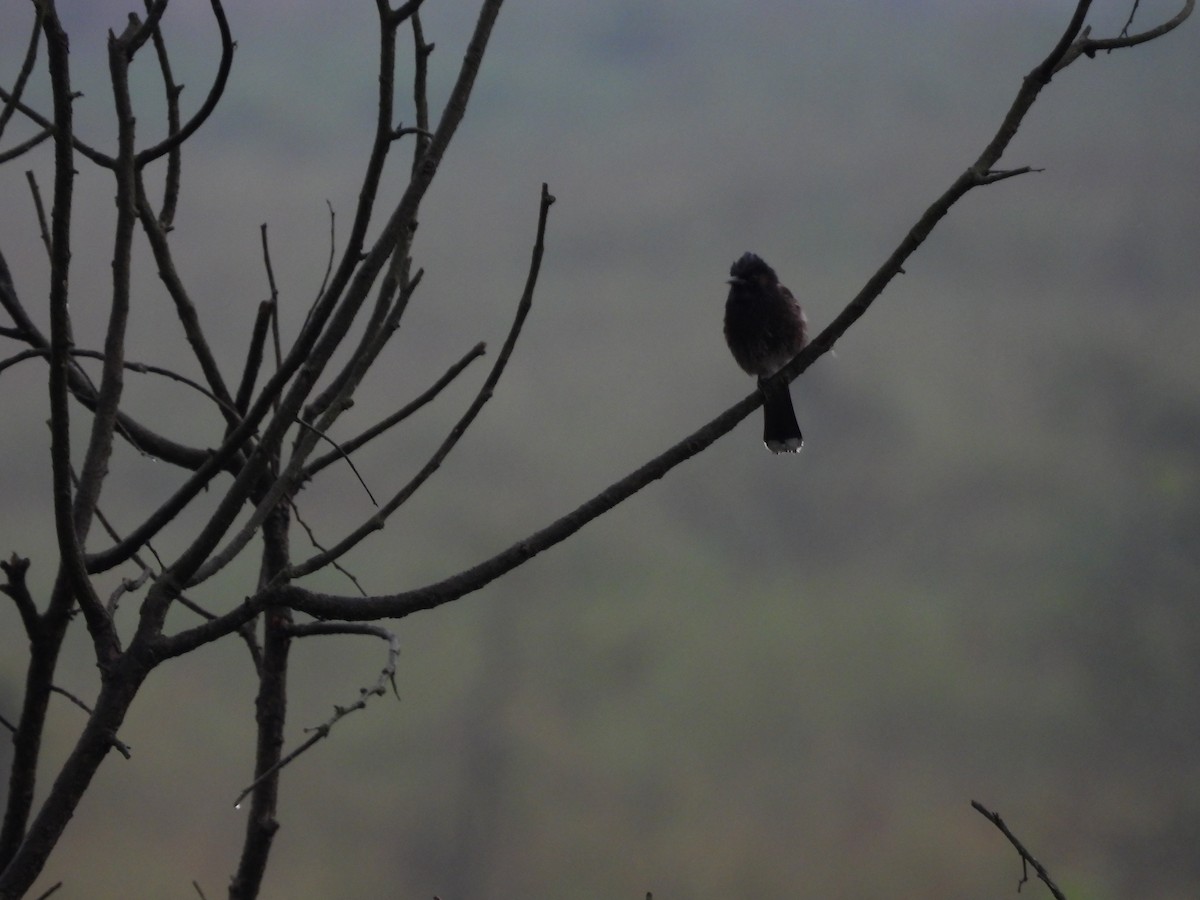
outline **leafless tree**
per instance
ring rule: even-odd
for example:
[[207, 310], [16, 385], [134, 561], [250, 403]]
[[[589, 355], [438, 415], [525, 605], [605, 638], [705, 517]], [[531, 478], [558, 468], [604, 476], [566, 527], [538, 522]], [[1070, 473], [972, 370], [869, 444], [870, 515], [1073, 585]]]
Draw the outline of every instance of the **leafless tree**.
[[[103, 148], [74, 125], [75, 90], [68, 41], [55, 0], [32, 0], [28, 50], [13, 83], [0, 91], [0, 137], [17, 116], [35, 124], [33, 137], [0, 149], [0, 161], [12, 165], [28, 153], [53, 153], [54, 175], [44, 212], [39, 184], [27, 173], [50, 263], [45, 311], [18, 293], [3, 255], [0, 259], [0, 337], [17, 349], [0, 363], [0, 373], [27, 359], [45, 365], [57, 555], [54, 585], [46, 597], [34, 596], [26, 577], [31, 561], [14, 554], [2, 564], [5, 591], [28, 637], [29, 655], [21, 709], [1, 722], [12, 734], [14, 752], [0, 842], [0, 897], [22, 897], [31, 888], [109, 751], [129, 754], [118, 734], [138, 691], [161, 663], [223, 638], [243, 640], [258, 674], [256, 766], [242, 852], [229, 892], [234, 899], [258, 896], [272, 846], [281, 769], [372, 696], [386, 693], [395, 669], [397, 640], [381, 622], [454, 602], [554, 546], [731, 430], [762, 402], [756, 391], [558, 520], [514, 542], [508, 549], [439, 582], [373, 596], [341, 596], [312, 590], [303, 579], [331, 567], [383, 525], [437, 470], [492, 397], [533, 303], [553, 195], [543, 186], [537, 208], [528, 274], [506, 338], [476, 394], [423, 468], [376, 503], [377, 511], [331, 546], [296, 559], [288, 537], [300, 521], [295, 502], [306, 485], [332, 465], [353, 466], [354, 453], [433, 400], [485, 351], [477, 345], [415, 399], [352, 438], [333, 441], [334, 427], [396, 329], [423, 275], [409, 256], [419, 211], [466, 111], [503, 0], [484, 0], [444, 110], [432, 116], [426, 86], [431, 50], [419, 19], [422, 0], [378, 1], [379, 87], [374, 138], [349, 232], [297, 334], [282, 335], [275, 297], [260, 304], [241, 369], [222, 371], [189, 290], [174, 263], [171, 235], [179, 198], [182, 149], [217, 109], [233, 66], [235, 44], [220, 0], [209, 0], [220, 35], [220, 61], [213, 83], [195, 110], [184, 110], [161, 27], [167, 0], [151, 0], [108, 40], [108, 62], [115, 107], [116, 146]], [[1174, 29], [1191, 14], [1194, 1], [1154, 28], [1098, 39], [1086, 25], [1090, 2], [1081, 0], [1047, 56], [1029, 72], [993, 137], [931, 205], [848, 305], [777, 378], [795, 380], [862, 316], [955, 203], [971, 190], [1030, 172], [1029, 166], [999, 167], [1005, 152], [1032, 105], [1058, 72], [1082, 58], [1143, 43]], [[284, 751], [289, 652], [297, 637], [359, 634], [384, 641], [388, 649], [379, 678], [295, 749]], [[78, 348], [72, 339], [72, 246], [90, 238], [73, 229], [73, 186], [83, 165], [113, 174], [116, 197], [105, 339], [101, 349]], [[81, 613], [100, 675], [96, 697], [85, 704], [86, 723], [39, 806], [34, 804], [48, 706], [61, 653], [76, 612]], [[175, 368], [144, 365], [128, 352], [132, 257], [135, 241], [145, 241], [194, 358]], [[139, 421], [121, 408], [125, 374], [132, 371], [169, 378], [207, 398], [215, 417], [210, 449], [178, 443], [159, 423]], [[115, 440], [178, 470], [175, 493], [122, 534], [110, 525], [99, 505]], [[152, 144], [139, 139], [129, 66], [138, 53], [153, 54], [167, 109], [166, 137]], [[262, 549], [257, 580], [240, 603], [208, 611], [188, 596], [253, 545]], [[215, 492], [215, 507], [174, 558], [160, 558], [153, 544], [205, 492]], [[395, 72], [402, 34], [412, 55], [412, 125], [398, 125]], [[401, 147], [411, 149], [410, 176], [398, 200], [382, 208], [381, 180]], [[26, 87], [40, 65], [50, 80], [51, 107], [25, 103]], [[166, 628], [168, 612], [182, 605], [200, 621], [176, 631]], [[100, 593], [98, 575], [122, 570], [130, 574], [107, 597]], [[72, 448], [73, 419], [88, 434], [83, 448]], [[81, 363], [85, 358], [102, 361], [98, 384]], [[124, 640], [117, 626], [119, 614], [131, 617], [132, 636]], [[260, 252], [274, 286], [266, 230]]]

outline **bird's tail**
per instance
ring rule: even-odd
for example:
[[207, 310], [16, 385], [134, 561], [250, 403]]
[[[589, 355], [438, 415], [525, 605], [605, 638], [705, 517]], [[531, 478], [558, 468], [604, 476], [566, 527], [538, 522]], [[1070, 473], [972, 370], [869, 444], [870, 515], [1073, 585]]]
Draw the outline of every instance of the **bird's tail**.
[[803, 443], [802, 433], [796, 417], [790, 393], [790, 386], [786, 382], [781, 384], [768, 380], [760, 379], [759, 386], [763, 394], [764, 427], [763, 440], [768, 449], [775, 453], [798, 452]]

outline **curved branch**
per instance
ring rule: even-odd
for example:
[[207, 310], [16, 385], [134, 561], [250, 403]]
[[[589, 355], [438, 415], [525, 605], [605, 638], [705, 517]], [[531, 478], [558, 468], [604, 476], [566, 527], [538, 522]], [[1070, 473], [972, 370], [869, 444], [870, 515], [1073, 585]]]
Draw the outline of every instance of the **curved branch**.
[[[180, 129], [179, 98], [184, 87], [175, 82], [165, 41], [161, 29], [156, 27], [151, 33], [164, 89], [167, 112], [167, 135], [175, 135]], [[181, 182], [181, 159], [180, 146], [176, 146], [168, 153], [167, 169], [164, 181], [163, 200], [158, 220], [164, 229], [170, 229], [174, 220]], [[153, 0], [143, 0], [147, 11], [151, 13]]]
[[[45, 12], [39, 4], [36, 8], [36, 15], [24, 58], [11, 92], [10, 97], [5, 100], [4, 106], [0, 113], [0, 136], [2, 136], [20, 98], [23, 93], [36, 61]], [[47, 132], [43, 131], [43, 137], [48, 136]], [[2, 156], [0, 162], [6, 161]]]
[[[0, 100], [10, 105], [36, 124], [53, 134], [55, 133], [55, 126], [54, 122], [17, 99], [8, 91], [0, 86]], [[115, 164], [114, 159], [85, 143], [73, 134], [68, 138], [73, 149], [103, 168], [111, 169]]]
[[353, 438], [341, 443], [336, 451], [327, 453], [313, 460], [305, 470], [303, 478], [307, 481], [328, 466], [344, 457], [348, 459], [348, 455], [412, 415], [430, 402], [462, 372], [475, 359], [486, 353], [486, 343], [479, 342], [459, 360], [455, 363], [428, 389], [403, 407]]
[[399, 639], [396, 635], [377, 625], [330, 622], [289, 625], [288, 630], [293, 637], [346, 634], [379, 637], [388, 643], [387, 660], [374, 684], [359, 689], [358, 699], [348, 706], [335, 706], [333, 716], [320, 725], [305, 729], [311, 733], [309, 738], [261, 774], [236, 797], [234, 807], [239, 808], [244, 799], [261, 783], [272, 777], [321, 740], [328, 737], [334, 726], [344, 717], [364, 708], [371, 697], [384, 695], [389, 684], [398, 697], [395, 682], [395, 672], [400, 651]]
[[231, 68], [236, 43], [233, 38], [220, 0], [210, 0], [210, 4], [219, 29], [222, 49], [217, 75], [205, 100], [198, 111], [181, 127], [158, 144], [138, 152], [135, 157], [136, 167], [140, 170], [148, 164], [182, 145], [207, 119], [218, 103], [224, 91]]
[[[360, 620], [406, 616], [418, 611], [435, 608], [478, 589], [567, 538], [685, 460], [691, 458], [732, 429], [761, 404], [761, 393], [757, 390], [718, 417], [555, 522], [480, 564], [432, 585], [391, 595], [360, 598], [316, 593], [294, 585], [276, 587], [274, 598], [269, 600], [318, 617]], [[1062, 59], [1078, 34], [1090, 2], [1081, 0], [1068, 26], [1050, 54], [1030, 72], [992, 140], [972, 166], [962, 173], [917, 221], [890, 256], [836, 318], [775, 377], [791, 381], [831, 349], [840, 337], [862, 316], [956, 202], [970, 190], [1026, 170], [1001, 173], [993, 171], [1056, 64]], [[292, 571], [311, 572], [317, 557]]]
[[[167, 368], [151, 364], [122, 360], [121, 365], [127, 370], [141, 374], [153, 374], [162, 376], [191, 388], [213, 402], [217, 406], [228, 411], [237, 412], [232, 406], [227, 406], [209, 390], [194, 380]], [[34, 358], [49, 358], [49, 348], [35, 347], [20, 352], [5, 360], [0, 360], [0, 373], [20, 362]], [[72, 357], [105, 360], [105, 354], [99, 351], [75, 348], [71, 348], [69, 352]], [[122, 430], [119, 424], [117, 431]]]
[[1186, 0], [1179, 13], [1159, 26], [1137, 34], [1129, 35], [1127, 31], [1133, 15], [1118, 37], [1109, 39], [1092, 39], [1087, 29], [1071, 46], [1069, 50], [1053, 69], [1055, 73], [1066, 67], [1081, 55], [1093, 58], [1097, 52], [1108, 52], [1134, 46], [1153, 40], [1170, 32], [1180, 25], [1192, 14], [1196, 0]]
[[1009, 841], [1017, 851], [1022, 861], [1023, 871], [1023, 876], [1018, 885], [1018, 892], [1028, 880], [1027, 866], [1032, 865], [1041, 881], [1046, 885], [1056, 900], [1066, 900], [1065, 896], [1053, 881], [1044, 866], [1033, 857], [1007, 826], [999, 814], [988, 810], [979, 802], [972, 800], [970, 805], [995, 826]]
[[412, 479], [369, 519], [332, 548], [286, 570], [283, 576], [290, 580], [315, 572], [339, 558], [373, 532], [382, 528], [390, 515], [411, 496], [439, 467], [477, 416], [483, 406], [491, 397], [512, 353], [532, 303], [544, 250], [544, 241], [549, 209], [556, 199], [549, 193], [547, 184], [542, 184], [537, 233], [526, 282], [517, 311], [504, 344], [488, 376], [474, 400], [426, 465]]

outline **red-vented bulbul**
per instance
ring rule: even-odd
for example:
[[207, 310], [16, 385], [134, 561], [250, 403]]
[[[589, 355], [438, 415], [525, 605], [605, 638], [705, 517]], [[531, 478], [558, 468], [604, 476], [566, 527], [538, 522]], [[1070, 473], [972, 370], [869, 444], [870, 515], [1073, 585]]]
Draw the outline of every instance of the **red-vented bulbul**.
[[774, 270], [757, 255], [747, 252], [730, 267], [730, 288], [725, 308], [724, 331], [727, 344], [739, 366], [748, 373], [757, 377], [763, 396], [764, 426], [763, 439], [768, 449], [775, 453], [799, 451], [803, 441], [792, 403], [789, 385], [769, 383], [768, 379], [786, 365], [807, 343], [806, 318], [802, 309], [789, 290], [781, 284]]

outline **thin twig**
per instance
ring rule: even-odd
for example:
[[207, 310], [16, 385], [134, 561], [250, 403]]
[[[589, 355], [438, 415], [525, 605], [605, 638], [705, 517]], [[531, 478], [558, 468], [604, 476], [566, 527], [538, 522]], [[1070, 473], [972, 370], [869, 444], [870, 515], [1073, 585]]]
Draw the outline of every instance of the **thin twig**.
[[1140, 5], [1140, 0], [1134, 0], [1128, 17], [1120, 32], [1119, 37], [1123, 38], [1128, 36], [1130, 27], [1131, 27]]
[[1018, 893], [1028, 880], [1027, 866], [1032, 866], [1040, 879], [1048, 888], [1057, 900], [1066, 900], [1064, 895], [1053, 881], [1044, 866], [1035, 859], [1011, 831], [998, 813], [990, 811], [977, 801], [971, 800], [971, 806], [1001, 831], [1018, 852], [1022, 861], [1023, 869], [1022, 879], [1018, 883]]
[[[260, 227], [261, 241], [264, 264], [270, 292], [269, 305], [272, 314], [269, 319], [274, 349], [276, 370], [281, 365], [282, 359], [281, 337], [279, 328], [278, 299], [279, 295], [269, 249], [267, 223], [263, 223]], [[278, 409], [278, 397], [275, 404]]]
[[1094, 39], [1090, 37], [1090, 30], [1085, 29], [1079, 39], [1073, 43], [1069, 50], [1055, 66], [1054, 71], [1060, 71], [1080, 56], [1094, 58], [1096, 53], [1101, 52], [1110, 53], [1114, 50], [1132, 47], [1158, 38], [1175, 29], [1193, 13], [1196, 0], [1185, 0], [1184, 5], [1174, 17], [1158, 26], [1133, 35], [1128, 35], [1124, 28], [1118, 38], [1104, 39]]
[[214, 81], [202, 105], [187, 123], [182, 125], [158, 144], [137, 153], [135, 160], [138, 171], [142, 170], [147, 164], [181, 146], [204, 122], [214, 110], [224, 91], [232, 64], [235, 44], [220, 0], [209, 0], [219, 30], [221, 43], [221, 56]]
[[[167, 108], [167, 132], [169, 136], [177, 134], [181, 126], [179, 99], [184, 86], [175, 82], [170, 63], [166, 45], [160, 28], [156, 21], [151, 35], [163, 84]], [[162, 206], [158, 214], [158, 221], [165, 231], [171, 230], [178, 201], [181, 181], [181, 145], [176, 145], [167, 154], [167, 171], [165, 176]], [[153, 16], [153, 0], [144, 0], [145, 10]]]
[[312, 312], [312, 307], [325, 292], [332, 274], [336, 253], [336, 212], [331, 202], [326, 198], [326, 203], [329, 214], [329, 252], [326, 269], [324, 273], [320, 287], [307, 312], [306, 311], [305, 326]]
[[36, 177], [32, 170], [27, 170], [26, 176], [31, 192], [35, 207], [41, 239], [46, 249], [48, 254], [52, 256], [52, 245], [47, 218]]
[[544, 242], [549, 210], [555, 199], [549, 192], [548, 185], [542, 184], [536, 236], [525, 286], [507, 337], [488, 376], [473, 401], [423, 468], [381, 508], [369, 519], [331, 549], [290, 568], [287, 574], [288, 581], [316, 571], [348, 552], [369, 534], [382, 528], [390, 515], [413, 495], [416, 491], [440, 466], [491, 397], [514, 349], [531, 306], [544, 252]]
[[276, 309], [273, 300], [267, 300], [260, 303], [253, 327], [241, 378], [235, 399], [235, 406], [239, 416], [244, 415], [249, 405], [255, 387], [263, 356], [263, 351], [268, 331]]
[[381, 626], [361, 624], [332, 622], [318, 622], [292, 625], [289, 630], [292, 637], [341, 634], [364, 635], [379, 637], [388, 643], [387, 660], [374, 684], [359, 689], [359, 699], [347, 707], [335, 706], [333, 716], [320, 725], [305, 730], [310, 732], [310, 737], [270, 768], [263, 772], [236, 797], [234, 807], [239, 808], [242, 802], [259, 784], [272, 777], [321, 740], [328, 737], [334, 725], [347, 715], [364, 708], [371, 697], [385, 695], [388, 684], [399, 699], [395, 681], [395, 672], [400, 649], [399, 640], [396, 635]]
[[301, 418], [296, 421], [301, 427], [310, 431], [318, 437], [331, 445], [340, 458], [344, 459], [366, 493], [373, 506], [378, 507], [378, 502], [347, 452], [340, 444], [318, 429]]
[[[140, 374], [152, 374], [161, 376], [191, 388], [205, 397], [226, 412], [233, 413], [237, 412], [234, 406], [228, 404], [195, 380], [162, 366], [134, 361], [122, 360], [123, 369]], [[33, 358], [49, 358], [50, 352], [48, 348], [36, 347], [22, 351], [7, 359], [0, 361], [0, 372], [22, 361]], [[69, 352], [72, 357], [94, 359], [103, 361], [106, 357], [103, 352], [72, 347]]]
[[50, 691], [59, 694], [67, 699], [90, 716], [93, 712], [92, 708], [72, 693], [62, 688], [55, 685], [50, 685]]
[[[49, 691], [60, 694], [86, 713], [90, 717], [94, 713], [93, 709], [72, 693], [55, 685], [50, 685]], [[126, 759], [131, 759], [132, 755], [129, 747], [117, 738], [115, 734], [109, 734], [108, 739], [110, 744], [115, 749]]]
[[411, 18], [411, 25], [414, 48], [414, 76], [413, 83], [414, 103], [417, 119], [415, 131], [418, 137], [412, 159], [412, 167], [415, 172], [428, 146], [432, 136], [429, 131], [428, 78], [428, 60], [435, 48], [435, 44], [426, 42], [419, 13], [414, 12]]
[[[4, 106], [0, 113], [0, 136], [2, 136], [22, 94], [35, 65], [45, 13], [41, 6], [37, 5], [31, 34], [27, 43], [26, 52], [16, 79], [14, 83], [10, 97], [5, 100]], [[43, 129], [43, 137], [48, 136], [49, 132]]]
[[[317, 538], [313, 529], [301, 515], [298, 505], [292, 500], [290, 506], [294, 518], [307, 534], [312, 545], [319, 551], [325, 551], [325, 547]], [[362, 597], [368, 596], [358, 579], [347, 569], [339, 563], [335, 562], [332, 567], [351, 581]]]
[[305, 470], [305, 482], [329, 465], [339, 460], [346, 454], [352, 453], [410, 416], [429, 403], [463, 371], [474, 360], [486, 353], [486, 342], [479, 342], [440, 377], [430, 388], [395, 412], [353, 438], [343, 442], [339, 452], [327, 453], [313, 460]]

